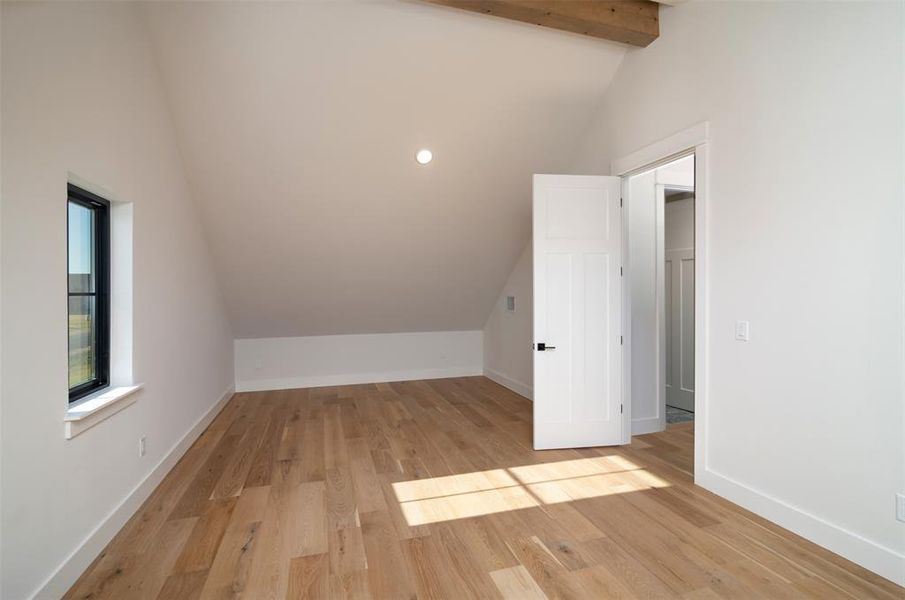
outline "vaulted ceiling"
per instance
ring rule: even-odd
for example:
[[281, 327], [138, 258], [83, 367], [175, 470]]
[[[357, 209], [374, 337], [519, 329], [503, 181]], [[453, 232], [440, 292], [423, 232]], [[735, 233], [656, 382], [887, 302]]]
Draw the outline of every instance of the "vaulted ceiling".
[[[626, 49], [618, 44], [417, 2], [390, 0], [378, 2], [148, 3], [146, 16], [192, 186], [237, 338], [328, 334], [481, 329], [508, 274], [530, 235], [531, 173], [568, 171], [575, 149]], [[419, 167], [413, 156], [422, 146], [434, 151], [434, 162]]]

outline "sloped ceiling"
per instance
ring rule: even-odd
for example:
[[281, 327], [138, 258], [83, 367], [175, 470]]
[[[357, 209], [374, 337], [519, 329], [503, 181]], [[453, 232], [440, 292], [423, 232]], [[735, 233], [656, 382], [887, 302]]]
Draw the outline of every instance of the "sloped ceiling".
[[[152, 3], [145, 7], [148, 24], [190, 178], [237, 338], [333, 334], [481, 329], [507, 276], [530, 234], [531, 174], [538, 172], [567, 172], [574, 151], [625, 51], [621, 45], [416, 2], [390, 0], [382, 2]], [[426, 167], [415, 164], [414, 152], [430, 147], [436, 159]]]

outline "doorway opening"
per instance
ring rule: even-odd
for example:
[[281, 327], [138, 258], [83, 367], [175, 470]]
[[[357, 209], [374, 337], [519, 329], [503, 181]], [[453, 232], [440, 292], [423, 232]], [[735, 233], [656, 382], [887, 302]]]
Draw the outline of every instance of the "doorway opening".
[[704, 389], [706, 312], [705, 250], [707, 123], [702, 123], [613, 162], [612, 172], [622, 177], [625, 279], [623, 296], [624, 314], [623, 326], [627, 339], [623, 370], [625, 404], [628, 408], [623, 427], [627, 432], [623, 443], [629, 443], [632, 436], [658, 432], [693, 438], [694, 456], [682, 456], [681, 461], [694, 476], [704, 472], [706, 408]]
[[[695, 296], [694, 277], [694, 187], [689, 188], [666, 187], [664, 191], [664, 256], [658, 257], [663, 266], [664, 301], [663, 312], [665, 334], [661, 341], [665, 357], [664, 396], [664, 411], [667, 425], [693, 421], [695, 412], [694, 389], [694, 300]], [[693, 155], [684, 160], [692, 162], [688, 165], [693, 179], [694, 168]]]
[[625, 178], [624, 218], [625, 222], [627, 276], [625, 281], [628, 318], [626, 322], [630, 340], [629, 359], [631, 434], [636, 435], [663, 431], [669, 424], [692, 421], [694, 417], [694, 241], [695, 155], [690, 153], [635, 172]]

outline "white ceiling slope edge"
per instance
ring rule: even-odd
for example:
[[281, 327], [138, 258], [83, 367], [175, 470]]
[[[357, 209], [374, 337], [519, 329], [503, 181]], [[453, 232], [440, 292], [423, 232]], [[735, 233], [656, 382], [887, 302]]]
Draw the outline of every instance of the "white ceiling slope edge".
[[[197, 199], [236, 338], [480, 329], [530, 233], [531, 173], [567, 172], [577, 142], [592, 117], [626, 50], [622, 45], [416, 2], [390, 0], [378, 2], [150, 3], [146, 7], [149, 28], [181, 144], [189, 180]], [[435, 152], [432, 164], [417, 166], [413, 153], [424, 146]]]

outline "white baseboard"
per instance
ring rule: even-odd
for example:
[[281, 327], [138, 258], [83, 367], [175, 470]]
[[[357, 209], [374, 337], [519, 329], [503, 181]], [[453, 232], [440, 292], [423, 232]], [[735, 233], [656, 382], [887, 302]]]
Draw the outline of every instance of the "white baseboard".
[[530, 385], [511, 378], [498, 371], [485, 367], [483, 371], [484, 376], [509, 389], [533, 401], [533, 387]]
[[703, 473], [696, 473], [695, 483], [781, 526], [901, 586], [905, 586], [905, 556], [892, 549], [885, 547], [841, 527], [711, 470], [703, 470]]
[[661, 421], [659, 417], [649, 417], [651, 418], [632, 419], [631, 424], [631, 431], [632, 435], [640, 435], [662, 431], [664, 429]]
[[230, 387], [210, 409], [177, 441], [157, 464], [63, 562], [32, 596], [33, 599], [57, 599], [62, 597], [106, 546], [114, 536], [134, 514], [194, 442], [213, 420], [234, 393], [234, 389]]
[[237, 381], [236, 390], [240, 392], [292, 389], [340, 385], [350, 385], [402, 381], [456, 377], [474, 376], [482, 374], [482, 367], [478, 366], [463, 367], [435, 368], [397, 371], [362, 373], [334, 374], [328, 375]]

